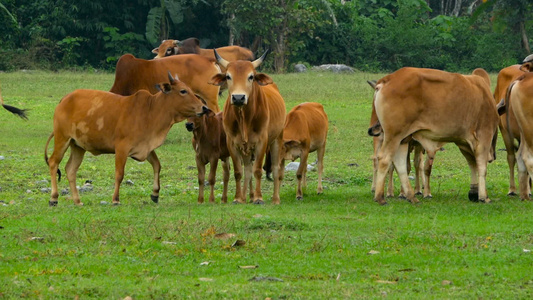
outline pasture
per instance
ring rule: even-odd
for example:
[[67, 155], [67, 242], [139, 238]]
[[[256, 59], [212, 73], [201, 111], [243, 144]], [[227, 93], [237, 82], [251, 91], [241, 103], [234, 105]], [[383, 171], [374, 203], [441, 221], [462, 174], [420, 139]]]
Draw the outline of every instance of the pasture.
[[[60, 196], [58, 207], [48, 207], [50, 179], [43, 157], [45, 142], [52, 129], [53, 110], [62, 96], [78, 88], [109, 90], [113, 82], [113, 73], [29, 72], [0, 73], [2, 92], [6, 104], [29, 109], [29, 121], [23, 121], [4, 110], [0, 111], [0, 262], [0, 298], [89, 299], [157, 298], [300, 299], [434, 298], [524, 299], [533, 297], [533, 232], [532, 203], [507, 196], [508, 170], [504, 152], [499, 150], [497, 160], [488, 166], [487, 186], [491, 204], [472, 203], [467, 198], [470, 176], [466, 162], [454, 145], [446, 145], [445, 150], [437, 153], [432, 174], [432, 199], [424, 199], [416, 206], [398, 198], [388, 199], [389, 205], [381, 206], [372, 201], [372, 140], [367, 134], [373, 92], [365, 80], [380, 78], [383, 74], [358, 73], [341, 75], [322, 73], [272, 75], [286, 101], [287, 111], [300, 102], [313, 101], [323, 103], [330, 122], [324, 166], [324, 195], [315, 195], [317, 174], [309, 171], [303, 202], [295, 200], [296, 182], [294, 172], [286, 172], [280, 195], [281, 206], [271, 205], [272, 183], [262, 185], [266, 205], [197, 204], [197, 184], [194, 154], [184, 123], [176, 124], [157, 152], [162, 164], [160, 204], [151, 203], [152, 169], [148, 162], [127, 161], [120, 206], [110, 206], [114, 180], [114, 157], [110, 155], [94, 156], [87, 154], [78, 174], [78, 186], [90, 179], [93, 189], [80, 194], [84, 207], [77, 207], [65, 196]], [[219, 166], [216, 190], [220, 202], [222, 174]], [[234, 199], [234, 175], [230, 178], [229, 201]], [[69, 186], [64, 177], [58, 186], [61, 191]], [[313, 162], [317, 156], [313, 152], [308, 161]], [[500, 138], [497, 149], [505, 148]], [[396, 195], [400, 184], [396, 178]], [[492, 90], [496, 81], [492, 74]], [[64, 171], [66, 156], [61, 165]]]

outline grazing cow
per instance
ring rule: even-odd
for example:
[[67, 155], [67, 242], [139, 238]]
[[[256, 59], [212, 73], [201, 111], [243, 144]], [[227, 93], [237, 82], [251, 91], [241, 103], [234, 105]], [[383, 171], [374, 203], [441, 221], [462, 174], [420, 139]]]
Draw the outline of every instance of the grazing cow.
[[386, 204], [384, 197], [384, 180], [393, 161], [408, 200], [413, 203], [417, 202], [407, 176], [406, 159], [409, 144], [401, 142], [411, 136], [421, 144], [431, 159], [443, 143], [454, 142], [468, 161], [471, 172], [471, 184], [468, 198], [473, 201], [489, 202], [486, 189], [486, 164], [495, 158], [495, 146], [497, 135], [498, 114], [490, 90], [490, 80], [488, 74], [482, 69], [476, 69], [470, 76], [430, 69], [404, 68], [382, 78], [377, 82], [374, 99], [375, 109], [383, 131], [383, 143], [378, 153], [378, 172], [376, 182], [375, 200], [380, 204]]
[[209, 202], [214, 203], [215, 199], [214, 194], [214, 187], [216, 180], [216, 172], [218, 164], [218, 160], [222, 160], [223, 172], [223, 192], [221, 202], [227, 203], [227, 193], [230, 169], [229, 162], [229, 153], [226, 141], [226, 135], [224, 131], [222, 117], [222, 111], [216, 114], [210, 110], [203, 116], [189, 118], [186, 124], [187, 130], [193, 132], [192, 145], [196, 154], [195, 158], [198, 171], [198, 180], [199, 188], [198, 203], [204, 203], [204, 184], [206, 168], [206, 164], [210, 163], [210, 171], [208, 180], [210, 187], [210, 193]]
[[[519, 129], [520, 137], [520, 143], [516, 159], [517, 159], [519, 183], [519, 192], [521, 200], [529, 200], [529, 177], [533, 176], [533, 124], [532, 120], [533, 114], [533, 73], [526, 72], [510, 85], [505, 99], [505, 103], [508, 123], [514, 114]], [[508, 133], [512, 141], [514, 133], [510, 130], [511, 126], [508, 126]], [[512, 106], [512, 111], [508, 109]]]
[[164, 58], [156, 60], [149, 60], [139, 59], [130, 54], [126, 54], [121, 57], [117, 63], [115, 74], [115, 80], [110, 92], [125, 96], [132, 95], [138, 91], [143, 89], [148, 91], [153, 94], [157, 92], [156, 84], [166, 80], [166, 72], [169, 71], [173, 74], [177, 74], [182, 82], [189, 86], [195, 94], [205, 102], [209, 109], [215, 112], [219, 112], [218, 98], [219, 88], [208, 84], [210, 78], [221, 71], [214, 61], [197, 55], [183, 55]]
[[1, 88], [0, 91], [0, 103], [4, 109], [18, 116], [23, 119], [28, 120], [26, 113], [27, 109], [21, 109], [8, 105], [4, 104], [4, 102], [3, 98], [1, 94]]
[[[520, 133], [516, 119], [514, 114], [512, 105], [507, 107], [509, 113], [500, 117], [499, 127], [505, 145], [507, 156], [507, 160], [509, 168], [509, 188], [508, 195], [516, 195], [516, 189], [514, 173], [514, 168], [516, 160], [515, 153], [517, 148], [509, 133], [520, 143]], [[504, 99], [508, 88], [511, 83], [518, 78], [523, 75], [526, 70], [522, 71], [522, 65], [516, 64], [502, 69], [498, 74], [496, 87], [494, 91], [494, 98], [497, 104], [503, 99]], [[507, 116], [510, 118], [507, 120]]]
[[[154, 177], [152, 200], [157, 203], [159, 195], [160, 184], [159, 183], [160, 163], [154, 150], [163, 143], [172, 125], [189, 117], [205, 113], [207, 109], [185, 84], [174, 78], [169, 74], [170, 83], [163, 83], [159, 85], [161, 92], [153, 95], [144, 90], [138, 92], [130, 96], [122, 96], [107, 92], [94, 90], [77, 90], [65, 96], [55, 109], [54, 118], [54, 129], [47, 141], [45, 148], [45, 161], [49, 166], [52, 188], [49, 206], [57, 206], [58, 192], [56, 176], [58, 172], [58, 167], [66, 151], [70, 146], [71, 152], [66, 167], [66, 171], [73, 199], [75, 204], [82, 205], [76, 185], [76, 174], [86, 150], [95, 155], [110, 153], [115, 153], [115, 189], [112, 200], [114, 204], [119, 204], [119, 188], [124, 176], [124, 170], [127, 158], [130, 157], [138, 161], [148, 160], [153, 167]], [[47, 153], [48, 145], [53, 137], [55, 139], [53, 152], [49, 160]]]
[[[281, 148], [284, 123], [286, 114], [285, 103], [271, 77], [265, 74], [256, 72], [256, 68], [262, 63], [266, 54], [253, 62], [240, 60], [234, 62], [230, 62], [219, 56], [215, 49], [214, 50], [218, 63], [225, 68], [226, 72], [215, 75], [210, 83], [217, 85], [227, 82], [229, 92], [223, 111], [223, 119], [224, 129], [226, 133], [228, 146], [234, 167], [234, 174], [236, 182], [236, 190], [234, 203], [246, 203], [245, 199], [247, 187], [250, 183], [250, 200], [257, 204], [263, 204], [261, 189], [262, 164], [267, 148], [270, 150], [274, 181], [274, 189], [272, 199], [272, 204], [280, 204], [279, 191], [281, 177], [279, 156]], [[256, 182], [255, 193], [251, 189], [252, 171]], [[243, 171], [242, 163], [244, 166], [244, 184], [241, 190], [241, 179]]]
[[[152, 50], [152, 53], [157, 54], [155, 58], [156, 59], [168, 56], [183, 54], [198, 54], [207, 58], [215, 59], [213, 49], [206, 49], [200, 48], [200, 41], [196, 38], [189, 38], [182, 41], [174, 40], [164, 40], [159, 47]], [[251, 61], [255, 58], [253, 54], [249, 49], [239, 46], [226, 46], [224, 47], [216, 48], [217, 52], [228, 61], [247, 60]]]
[[317, 151], [318, 181], [317, 193], [320, 194], [323, 192], [322, 182], [323, 162], [325, 151], [328, 128], [328, 118], [322, 105], [318, 103], [308, 102], [296, 106], [287, 114], [283, 131], [283, 143], [280, 156], [282, 172], [284, 167], [284, 161], [289, 160], [293, 161], [300, 157], [300, 164], [296, 174], [298, 181], [298, 188], [296, 197], [299, 201], [303, 199], [302, 186], [302, 180], [305, 187], [306, 183], [307, 162], [309, 153]]

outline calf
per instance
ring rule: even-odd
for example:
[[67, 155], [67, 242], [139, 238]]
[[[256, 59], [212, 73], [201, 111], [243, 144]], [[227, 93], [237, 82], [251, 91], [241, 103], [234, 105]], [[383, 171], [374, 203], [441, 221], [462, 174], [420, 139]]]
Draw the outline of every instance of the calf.
[[186, 124], [187, 130], [193, 132], [192, 145], [196, 153], [195, 158], [198, 171], [198, 180], [199, 188], [198, 203], [204, 203], [204, 185], [206, 166], [210, 162], [210, 171], [208, 180], [210, 187], [210, 193], [209, 202], [214, 203], [214, 187], [216, 179], [216, 172], [218, 164], [218, 160], [222, 160], [223, 172], [223, 192], [221, 202], [227, 203], [227, 191], [229, 179], [229, 153], [226, 141], [226, 135], [223, 127], [222, 112], [216, 114], [210, 110], [203, 116], [189, 118]]
[[306, 182], [307, 162], [309, 153], [317, 151], [318, 181], [317, 193], [320, 194], [323, 192], [322, 182], [323, 162], [325, 151], [328, 127], [328, 118], [322, 105], [318, 103], [308, 102], [296, 106], [287, 114], [283, 134], [283, 143], [281, 149], [281, 169], [283, 170], [285, 160], [294, 160], [300, 157], [300, 164], [296, 174], [298, 181], [298, 187], [296, 197], [299, 201], [303, 199], [302, 184], [306, 187]]
[[[144, 90], [138, 92], [130, 96], [121, 96], [108, 92], [93, 90], [77, 90], [65, 96], [56, 107], [54, 115], [54, 130], [46, 142], [45, 151], [45, 160], [49, 167], [52, 185], [50, 206], [57, 206], [58, 196], [58, 190], [56, 176], [58, 172], [58, 167], [66, 151], [70, 146], [71, 152], [66, 167], [66, 171], [73, 199], [75, 204], [82, 205], [76, 185], [76, 174], [86, 150], [95, 155], [115, 153], [115, 189], [112, 200], [114, 204], [119, 204], [119, 188], [124, 176], [124, 169], [128, 156], [138, 161], [148, 160], [153, 167], [154, 177], [152, 200], [157, 203], [159, 195], [160, 184], [159, 183], [160, 163], [154, 150], [163, 143], [172, 125], [189, 117], [203, 114], [207, 109], [202, 103], [185, 84], [174, 78], [168, 73], [170, 83], [163, 83], [158, 85], [161, 92], [153, 95]], [[52, 138], [55, 139], [53, 152], [49, 160], [47, 153], [48, 146]]]

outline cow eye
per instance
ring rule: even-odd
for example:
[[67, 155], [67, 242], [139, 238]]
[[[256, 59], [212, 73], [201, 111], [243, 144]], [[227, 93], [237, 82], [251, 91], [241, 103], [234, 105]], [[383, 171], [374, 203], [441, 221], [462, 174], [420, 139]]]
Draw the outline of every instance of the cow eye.
[[188, 93], [187, 90], [183, 89], [181, 89], [180, 92], [181, 95], [186, 95]]
[[231, 80], [232, 79], [230, 75], [228, 73], [226, 76], [226, 80]]
[[249, 81], [253, 81], [254, 77], [253, 75], [250, 75], [248, 78]]

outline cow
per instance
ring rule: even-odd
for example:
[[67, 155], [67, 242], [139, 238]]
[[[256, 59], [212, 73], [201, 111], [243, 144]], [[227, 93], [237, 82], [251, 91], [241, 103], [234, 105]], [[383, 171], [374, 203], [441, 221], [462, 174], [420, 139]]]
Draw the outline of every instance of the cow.
[[285, 159], [293, 161], [300, 157], [300, 164], [296, 174], [298, 182], [298, 187], [296, 197], [297, 200], [303, 200], [302, 183], [306, 187], [306, 182], [307, 162], [309, 153], [316, 151], [317, 155], [318, 179], [317, 194], [323, 193], [322, 179], [323, 169], [323, 161], [325, 152], [328, 127], [328, 118], [321, 103], [307, 102], [296, 106], [287, 114], [283, 131], [283, 142], [280, 155], [281, 161], [281, 172], [283, 172]]
[[[529, 72], [525, 72], [515, 81], [511, 83], [508, 89], [505, 100], [505, 104], [508, 123], [514, 114], [518, 126], [520, 137], [520, 143], [516, 158], [517, 159], [519, 183], [519, 195], [522, 200], [530, 200], [529, 178], [533, 175], [533, 123], [531, 118], [533, 117], [533, 73]], [[512, 141], [514, 133], [508, 125], [508, 133]], [[512, 111], [508, 109], [512, 107]]]
[[3, 98], [1, 94], [1, 88], [0, 91], [0, 103], [4, 109], [16, 115], [25, 120], [28, 120], [27, 113], [26, 115], [27, 109], [21, 109], [8, 105], [4, 104], [4, 102]]
[[204, 115], [199, 117], [197, 116], [189, 118], [186, 124], [187, 130], [193, 133], [192, 146], [196, 153], [195, 157], [198, 173], [198, 180], [199, 188], [198, 203], [204, 203], [204, 188], [206, 165], [210, 163], [210, 171], [208, 179], [210, 187], [210, 192], [209, 203], [215, 203], [214, 191], [214, 187], [216, 179], [216, 172], [218, 164], [218, 160], [222, 160], [223, 174], [223, 191], [221, 201], [223, 203], [227, 203], [227, 192], [230, 173], [229, 158], [229, 153], [226, 141], [226, 135], [224, 131], [222, 117], [222, 111], [216, 114], [210, 110]]
[[408, 144], [401, 142], [411, 137], [421, 144], [431, 159], [443, 143], [452, 142], [456, 144], [467, 161], [471, 171], [471, 183], [468, 195], [471, 201], [490, 202], [486, 189], [486, 173], [487, 163], [495, 159], [495, 148], [499, 116], [490, 89], [490, 78], [484, 69], [475, 69], [471, 76], [437, 70], [406, 67], [384, 77], [377, 82], [374, 98], [376, 113], [383, 131], [383, 142], [378, 154], [378, 172], [376, 182], [375, 201], [382, 205], [387, 204], [384, 198], [384, 181], [392, 161], [398, 173], [407, 199], [412, 203], [418, 203], [408, 179], [406, 163]]
[[[499, 126], [505, 146], [507, 155], [507, 161], [509, 168], [509, 188], [508, 195], [516, 195], [516, 189], [514, 173], [514, 168], [516, 160], [515, 152], [517, 148], [509, 133], [520, 143], [520, 133], [516, 119], [514, 114], [512, 105], [507, 107], [509, 113], [501, 116], [500, 119]], [[516, 64], [502, 69], [498, 74], [496, 87], [494, 91], [494, 98], [497, 104], [503, 99], [504, 99], [508, 88], [512, 82], [524, 74], [526, 70], [522, 70], [522, 65]]]
[[[424, 169], [424, 165], [422, 162], [422, 158], [425, 152], [422, 146], [416, 141], [411, 138], [404, 142], [409, 142], [409, 148], [407, 158], [407, 173], [411, 172], [410, 153], [414, 151], [415, 181], [415, 195], [422, 195], [421, 181], [424, 186], [424, 198], [431, 198], [430, 185], [428, 180], [426, 180], [425, 173], [426, 173], [428, 179], [430, 175], [432, 166], [432, 162], [427, 161], [427, 169]], [[368, 134], [373, 137], [373, 154], [372, 158], [373, 164], [373, 175], [371, 191], [375, 193], [375, 188], [378, 166], [377, 155], [382, 144], [383, 138], [382, 129], [376, 114], [375, 107], [373, 102]], [[388, 187], [386, 197], [394, 197], [394, 189], [393, 178], [394, 168], [392, 165], [388, 172]], [[376, 81], [366, 81], [374, 90], [376, 86]], [[405, 198], [403, 188], [400, 193], [399, 198]]]
[[173, 74], [177, 74], [182, 82], [189, 86], [195, 94], [205, 102], [208, 108], [215, 112], [219, 112], [218, 98], [219, 88], [208, 84], [210, 78], [221, 71], [214, 61], [198, 55], [191, 54], [168, 57], [156, 60], [149, 60], [139, 59], [130, 54], [124, 54], [117, 62], [115, 74], [115, 80], [110, 92], [125, 96], [132, 95], [138, 91], [143, 89], [148, 91], [153, 94], [157, 92], [156, 84], [166, 80], [166, 72], [169, 71]]
[[[263, 73], [259, 73], [255, 70], [263, 61], [268, 51], [259, 58], [253, 62], [240, 60], [233, 62], [229, 62], [223, 58], [214, 50], [215, 55], [219, 64], [226, 69], [226, 72], [215, 75], [211, 80], [211, 84], [220, 85], [227, 82], [229, 93], [223, 111], [223, 123], [227, 138], [228, 147], [234, 166], [234, 175], [236, 182], [236, 190], [234, 203], [246, 203], [245, 199], [248, 185], [250, 184], [250, 201], [256, 204], [264, 204], [261, 189], [262, 163], [268, 147], [270, 151], [274, 183], [272, 204], [280, 204], [279, 190], [281, 178], [279, 154], [281, 149], [284, 124], [286, 113], [285, 104], [277, 86], [273, 81], [271, 77]], [[252, 171], [256, 181], [255, 191], [252, 193]], [[244, 165], [244, 184], [241, 189], [241, 182]]]
[[[155, 60], [163, 57], [181, 54], [198, 54], [207, 58], [215, 59], [213, 49], [206, 49], [200, 48], [200, 41], [196, 38], [189, 38], [181, 41], [175, 40], [163, 40], [160, 46], [152, 50], [152, 53], [156, 54]], [[228, 61], [247, 60], [251, 61], [254, 60], [254, 55], [249, 49], [238, 46], [226, 46], [224, 47], [216, 48], [217, 52]]]
[[[76, 174], [86, 150], [95, 155], [115, 153], [115, 189], [112, 199], [113, 204], [119, 204], [119, 188], [124, 176], [124, 169], [128, 156], [138, 161], [147, 160], [152, 165], [154, 173], [153, 192], [151, 196], [152, 201], [158, 202], [160, 186], [159, 181], [159, 175], [161, 166], [155, 151], [164, 141], [172, 125], [189, 117], [205, 113], [208, 109], [193, 93], [190, 88], [176, 78], [172, 78], [169, 71], [168, 78], [170, 82], [158, 84], [161, 91], [154, 95], [142, 90], [130, 96], [123, 96], [104, 91], [90, 90], [76, 90], [64, 97], [56, 107], [53, 120], [54, 128], [46, 143], [45, 150], [45, 160], [49, 167], [52, 188], [49, 206], [56, 206], [58, 202], [57, 174], [61, 177], [58, 167], [66, 151], [70, 147], [70, 157], [66, 165], [66, 171], [74, 204], [82, 205], [76, 185]], [[52, 138], [54, 138], [54, 150], [49, 160], [47, 153], [48, 146]]]

